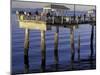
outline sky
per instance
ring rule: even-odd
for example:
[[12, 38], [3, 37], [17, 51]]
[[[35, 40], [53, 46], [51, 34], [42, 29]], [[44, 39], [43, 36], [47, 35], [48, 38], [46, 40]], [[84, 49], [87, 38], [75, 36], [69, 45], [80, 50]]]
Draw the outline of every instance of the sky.
[[[51, 4], [52, 3], [47, 3], [41, 2], [42, 3], [38, 2], [29, 1], [31, 2], [27, 1], [12, 1], [12, 8], [41, 8]], [[77, 5], [75, 6], [77, 11], [87, 11], [88, 10], [95, 9], [95, 6], [85, 5]], [[74, 5], [70, 4], [60, 4], [58, 5], [63, 5], [69, 8], [71, 9], [69, 10], [73, 10], [74, 9]], [[57, 4], [57, 5], [59, 4], [55, 3], [53, 4]]]

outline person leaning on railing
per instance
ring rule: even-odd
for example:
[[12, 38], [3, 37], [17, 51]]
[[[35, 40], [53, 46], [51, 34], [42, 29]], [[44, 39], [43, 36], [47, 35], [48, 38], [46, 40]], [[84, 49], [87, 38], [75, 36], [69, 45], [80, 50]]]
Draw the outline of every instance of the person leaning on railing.
[[25, 15], [23, 11], [16, 11], [16, 13], [18, 17], [19, 20], [24, 20], [25, 19]]
[[32, 14], [33, 13], [29, 12], [27, 13], [26, 14], [26, 19], [28, 20], [32, 20]]
[[39, 12], [37, 10], [35, 13], [35, 20], [39, 20], [40, 19]]

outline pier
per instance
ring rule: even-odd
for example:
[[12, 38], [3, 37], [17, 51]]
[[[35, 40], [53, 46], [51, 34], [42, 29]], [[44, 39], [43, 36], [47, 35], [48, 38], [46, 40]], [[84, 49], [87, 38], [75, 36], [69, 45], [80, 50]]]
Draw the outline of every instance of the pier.
[[[28, 58], [29, 42], [30, 44], [29, 40], [30, 40], [29, 38], [30, 30], [40, 30], [41, 32], [41, 56], [42, 54], [41, 58], [42, 56], [41, 61], [41, 72], [45, 72], [46, 60], [46, 48], [45, 37], [45, 33], [47, 30], [51, 30], [49, 28], [52, 26], [56, 26], [56, 31], [54, 35], [54, 61], [57, 69], [59, 59], [58, 54], [58, 49], [59, 33], [59, 27], [63, 27], [71, 29], [70, 30], [70, 40], [71, 56], [70, 60], [71, 58], [71, 65], [73, 64], [74, 60], [75, 53], [74, 42], [74, 29], [79, 27], [77, 26], [80, 24], [93, 24], [92, 26], [91, 33], [91, 37], [90, 44], [91, 42], [90, 46], [91, 50], [90, 53], [91, 51], [91, 57], [93, 54], [93, 27], [96, 23], [95, 19], [93, 18], [95, 17], [84, 17], [84, 20], [79, 19], [81, 18], [76, 18], [75, 16], [71, 17], [72, 16], [54, 16], [50, 17], [50, 15], [48, 19], [48, 17], [44, 17], [47, 19], [45, 20], [43, 20], [42, 17], [38, 17], [40, 18], [38, 20], [37, 18], [33, 16], [33, 18], [31, 15], [31, 18], [27, 18], [26, 12], [21, 12], [23, 13], [17, 12], [17, 15], [16, 13], [18, 20], [19, 24], [19, 28], [21, 28], [25, 30], [25, 34], [24, 47], [24, 59], [25, 69], [25, 73], [28, 73], [29, 69], [29, 62], [28, 64], [29, 60]], [[78, 59], [80, 62], [80, 34], [79, 32], [78, 39], [78, 45], [77, 43], [78, 47], [77, 51], [78, 55]], [[68, 19], [66, 22], [66, 18]], [[85, 19], [88, 18], [88, 20]]]

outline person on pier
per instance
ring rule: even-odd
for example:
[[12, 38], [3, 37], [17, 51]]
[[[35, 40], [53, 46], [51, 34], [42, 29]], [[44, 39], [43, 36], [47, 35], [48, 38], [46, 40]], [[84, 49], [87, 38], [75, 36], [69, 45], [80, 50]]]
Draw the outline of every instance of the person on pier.
[[39, 14], [39, 12], [37, 10], [35, 13], [35, 20], [39, 21], [38, 20], [40, 19]]

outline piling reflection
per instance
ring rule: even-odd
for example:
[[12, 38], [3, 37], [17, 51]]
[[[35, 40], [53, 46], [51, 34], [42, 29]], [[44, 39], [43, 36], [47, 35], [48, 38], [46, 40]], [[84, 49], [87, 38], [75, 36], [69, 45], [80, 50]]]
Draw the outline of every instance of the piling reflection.
[[92, 70], [94, 65], [93, 62], [93, 55], [90, 55], [90, 59], [89, 57], [90, 61], [90, 67]]
[[24, 72], [27, 73], [28, 73], [29, 69], [29, 61], [28, 56], [29, 44], [29, 29], [25, 29], [25, 35], [24, 48], [24, 66], [25, 64], [24, 68]]
[[57, 72], [58, 68], [58, 60], [59, 62], [58, 55], [58, 46], [59, 34], [58, 36], [59, 32], [59, 27], [56, 27], [56, 31], [54, 35], [54, 57], [55, 69]]
[[41, 31], [41, 49], [42, 57], [41, 66], [41, 70], [39, 71], [44, 72], [45, 71], [46, 63], [46, 50], [45, 37], [45, 31]]

